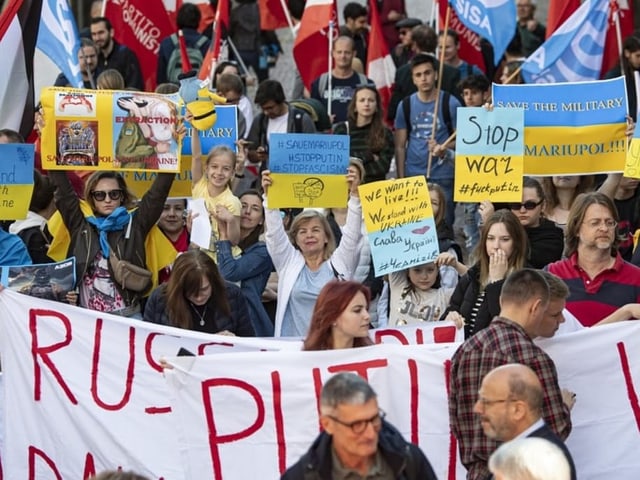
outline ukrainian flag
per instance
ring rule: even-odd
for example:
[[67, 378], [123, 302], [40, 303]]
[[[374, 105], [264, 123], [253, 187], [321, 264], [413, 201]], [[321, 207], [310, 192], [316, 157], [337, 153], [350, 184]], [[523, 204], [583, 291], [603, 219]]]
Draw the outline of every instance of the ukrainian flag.
[[493, 98], [495, 107], [520, 107], [525, 109], [525, 138], [524, 174], [537, 176], [548, 175], [589, 174], [623, 171], [626, 153], [626, 128], [627, 100], [624, 79], [620, 77], [609, 80], [553, 84], [493, 85]]

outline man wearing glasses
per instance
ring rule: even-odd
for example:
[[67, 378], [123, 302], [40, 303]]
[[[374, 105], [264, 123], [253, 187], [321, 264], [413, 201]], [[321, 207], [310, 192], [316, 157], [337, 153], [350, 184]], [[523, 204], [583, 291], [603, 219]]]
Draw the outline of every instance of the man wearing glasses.
[[623, 260], [617, 249], [620, 240], [617, 234], [618, 213], [611, 199], [598, 191], [579, 196], [573, 204], [569, 213], [565, 235], [565, 254], [567, 258], [551, 264], [547, 267], [549, 271], [564, 280], [568, 285], [570, 292], [566, 307], [583, 325], [588, 327], [598, 324], [610, 323], [623, 320], [640, 318], [640, 268]]
[[366, 380], [355, 373], [338, 373], [323, 385], [320, 401], [320, 422], [324, 430], [316, 439], [308, 451], [301, 459], [284, 473], [282, 480], [308, 479], [312, 478], [323, 479], [371, 478], [381, 479], [432, 480], [437, 478], [429, 462], [418, 447], [405, 441], [399, 432], [390, 424], [384, 420], [385, 414], [378, 406], [376, 394]]
[[[502, 442], [528, 437], [542, 438], [556, 445], [563, 453], [570, 468], [572, 480], [576, 480], [576, 475], [574, 463], [570, 453], [564, 443], [547, 424], [542, 417], [544, 390], [535, 372], [530, 368], [521, 364], [507, 364], [491, 370], [482, 381], [473, 410], [480, 420], [484, 432], [487, 437]], [[574, 402], [576, 394], [571, 394]]]
[[450, 376], [449, 413], [452, 433], [457, 438], [461, 461], [467, 470], [467, 480], [486, 480], [490, 475], [487, 465], [490, 455], [500, 445], [497, 441], [485, 435], [480, 418], [474, 413], [482, 380], [487, 373], [496, 367], [515, 362], [529, 366], [540, 380], [544, 392], [543, 399], [542, 416], [553, 432], [563, 440], [567, 438], [571, 430], [570, 408], [576, 397], [569, 391], [560, 389], [556, 369], [552, 359], [532, 341], [537, 336], [552, 336], [561, 317], [566, 289], [557, 288], [558, 279], [552, 282], [547, 281], [546, 273], [531, 269], [522, 269], [509, 275], [503, 285], [500, 297], [500, 315], [494, 318], [489, 326], [464, 342], [452, 357]]

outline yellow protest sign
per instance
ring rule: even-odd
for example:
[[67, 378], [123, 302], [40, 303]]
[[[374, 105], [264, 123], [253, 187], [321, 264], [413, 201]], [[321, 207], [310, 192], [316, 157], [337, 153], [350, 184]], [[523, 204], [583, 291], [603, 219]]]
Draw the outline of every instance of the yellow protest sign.
[[325, 175], [321, 177], [312, 175], [300, 175], [271, 173], [273, 183], [268, 192], [268, 208], [308, 208], [312, 207], [333, 208], [346, 207], [348, 198], [348, 187], [345, 175]]
[[376, 276], [382, 275], [433, 261], [439, 253], [436, 229], [426, 180], [424, 176], [416, 176], [407, 178], [375, 182], [359, 186], [359, 191], [365, 224], [371, 249]]
[[522, 188], [524, 145], [524, 111], [520, 109], [497, 108], [491, 111], [476, 107], [457, 109], [457, 132], [455, 166], [454, 200], [462, 202], [477, 202], [488, 200], [495, 202], [519, 202], [522, 197]]
[[637, 123], [636, 126], [633, 137], [630, 143], [626, 158], [623, 176], [630, 178], [640, 178], [640, 128]]
[[42, 164], [44, 169], [71, 170], [111, 170], [180, 171], [180, 157], [181, 145], [176, 133], [178, 120], [178, 95], [161, 95], [144, 92], [76, 89], [49, 87], [42, 90], [41, 99], [45, 121], [41, 140]]
[[26, 218], [34, 185], [34, 146], [30, 144], [0, 144], [0, 187], [0, 220], [13, 220]]

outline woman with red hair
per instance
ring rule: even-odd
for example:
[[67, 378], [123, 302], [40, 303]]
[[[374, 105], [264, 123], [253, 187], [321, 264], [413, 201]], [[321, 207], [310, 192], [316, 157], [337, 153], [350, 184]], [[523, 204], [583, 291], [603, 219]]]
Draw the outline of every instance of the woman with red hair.
[[303, 350], [326, 350], [368, 346], [374, 344], [369, 337], [370, 316], [368, 312], [370, 300], [370, 293], [369, 288], [358, 282], [334, 280], [325, 285], [319, 294], [313, 312], [308, 333], [303, 345]]

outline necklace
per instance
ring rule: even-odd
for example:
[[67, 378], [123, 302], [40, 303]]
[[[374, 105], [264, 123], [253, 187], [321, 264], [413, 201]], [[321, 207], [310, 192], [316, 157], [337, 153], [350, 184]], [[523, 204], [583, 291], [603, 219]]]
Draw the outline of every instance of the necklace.
[[207, 305], [205, 304], [204, 308], [202, 313], [201, 314], [193, 303], [189, 302], [189, 303], [191, 307], [198, 317], [199, 319], [199, 325], [204, 327], [205, 323], [205, 318], [207, 310]]

